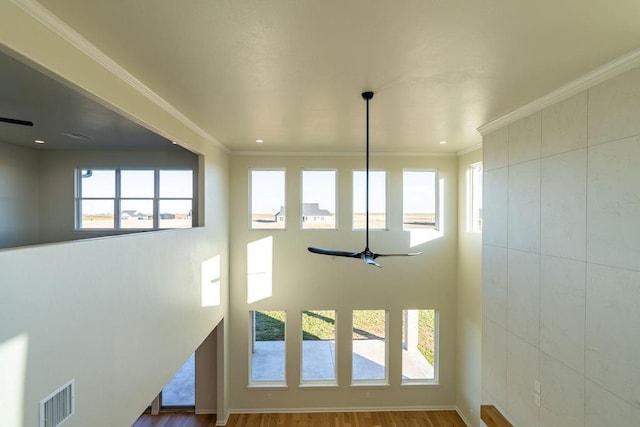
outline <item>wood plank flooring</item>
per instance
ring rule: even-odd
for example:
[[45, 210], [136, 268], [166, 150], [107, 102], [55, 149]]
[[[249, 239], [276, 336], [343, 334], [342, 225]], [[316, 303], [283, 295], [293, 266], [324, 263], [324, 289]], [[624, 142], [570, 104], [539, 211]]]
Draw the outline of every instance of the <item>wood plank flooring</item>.
[[[237, 414], [230, 415], [226, 427], [466, 427], [463, 421], [454, 410], [446, 411], [366, 412], [300, 413], [285, 413]], [[215, 427], [215, 415], [173, 414], [166, 414], [154, 416], [144, 414], [132, 427]]]

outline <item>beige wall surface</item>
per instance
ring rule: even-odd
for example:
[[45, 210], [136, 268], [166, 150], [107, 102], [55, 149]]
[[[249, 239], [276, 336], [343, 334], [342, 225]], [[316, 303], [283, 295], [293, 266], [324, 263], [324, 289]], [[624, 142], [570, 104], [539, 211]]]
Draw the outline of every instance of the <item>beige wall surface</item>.
[[[637, 425], [640, 418], [639, 394], [640, 348], [640, 230], [637, 223], [640, 216], [640, 100], [640, 68], [636, 68], [559, 102], [484, 137], [484, 204], [482, 376], [482, 403], [494, 404], [517, 426], [624, 426]], [[540, 407], [535, 405], [536, 381], [540, 384]]]
[[8, 143], [0, 142], [0, 249], [9, 247], [33, 244], [39, 240], [38, 225], [38, 199], [39, 195], [38, 176], [38, 156], [35, 150], [23, 148]]
[[482, 323], [482, 290], [481, 275], [482, 253], [482, 233], [469, 231], [467, 225], [467, 215], [469, 210], [467, 172], [469, 166], [474, 163], [482, 162], [482, 150], [480, 149], [458, 157], [458, 208], [457, 299], [457, 375], [456, 398], [457, 405], [463, 415], [472, 426], [478, 426], [480, 422], [479, 412], [481, 392], [480, 386]]
[[[76, 413], [64, 423], [70, 427], [130, 425], [188, 357], [227, 314], [228, 288], [228, 156], [192, 129], [105, 68], [9, 2], [0, 4], [0, 37], [4, 50], [28, 60], [116, 109], [127, 116], [198, 153], [200, 166], [199, 194], [206, 197], [202, 206], [204, 227], [181, 230], [171, 230], [25, 247], [0, 251], [0, 378], [0, 425], [20, 427], [38, 425], [38, 402], [71, 379], [75, 379]], [[216, 279], [202, 274], [203, 262], [220, 255], [220, 304], [203, 305], [202, 288]], [[217, 409], [222, 420], [226, 415], [227, 402], [219, 397]]]
[[[415, 257], [380, 258], [382, 269], [364, 264], [359, 260], [311, 254], [306, 249], [311, 246], [357, 251], [364, 250], [365, 232], [351, 230], [352, 170], [364, 168], [364, 157], [341, 156], [255, 156], [233, 155], [231, 162], [231, 222], [230, 269], [232, 277], [230, 307], [231, 312], [230, 375], [235, 380], [231, 383], [230, 396], [233, 410], [252, 410], [334, 408], [451, 407], [455, 406], [457, 195], [457, 158], [450, 157], [371, 157], [371, 168], [388, 170], [388, 201], [389, 230], [371, 232], [370, 247], [373, 251], [391, 253], [423, 251], [422, 255]], [[401, 309], [437, 308], [440, 314], [440, 386], [402, 386], [400, 357], [401, 339]], [[281, 390], [248, 389], [249, 341], [249, 310], [287, 310], [286, 388]], [[351, 387], [351, 312], [355, 309], [389, 309], [389, 387]], [[337, 309], [338, 389], [300, 388], [301, 311], [309, 309]], [[410, 233], [402, 230], [402, 168], [438, 169], [442, 187], [442, 236], [410, 248]], [[282, 168], [286, 170], [286, 209], [288, 221], [286, 230], [248, 230], [249, 172], [250, 168]], [[308, 169], [337, 169], [338, 230], [301, 230], [299, 219], [301, 200], [301, 170]], [[269, 236], [273, 238], [273, 289], [270, 297], [249, 304], [247, 297], [247, 244]]]

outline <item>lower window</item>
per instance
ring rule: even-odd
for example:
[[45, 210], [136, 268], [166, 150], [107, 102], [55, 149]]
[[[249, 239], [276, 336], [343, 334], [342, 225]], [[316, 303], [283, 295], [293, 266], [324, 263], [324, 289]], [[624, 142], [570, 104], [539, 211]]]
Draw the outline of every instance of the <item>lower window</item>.
[[383, 382], [387, 380], [387, 359], [386, 336], [386, 310], [353, 310], [353, 317], [352, 346], [352, 383], [365, 382]]
[[336, 314], [334, 310], [309, 310], [302, 312], [302, 363], [301, 380], [303, 383], [312, 382], [330, 382], [334, 383], [336, 380], [336, 347], [335, 343], [336, 319]]
[[286, 379], [285, 362], [285, 333], [286, 315], [285, 311], [250, 311], [250, 323], [251, 327], [250, 336], [250, 383], [256, 383], [260, 382], [279, 383], [284, 384]]
[[427, 381], [429, 382], [436, 381], [437, 377], [437, 335], [438, 327], [437, 310], [415, 309], [410, 310], [403, 310], [403, 318], [402, 361], [402, 383], [421, 382]]

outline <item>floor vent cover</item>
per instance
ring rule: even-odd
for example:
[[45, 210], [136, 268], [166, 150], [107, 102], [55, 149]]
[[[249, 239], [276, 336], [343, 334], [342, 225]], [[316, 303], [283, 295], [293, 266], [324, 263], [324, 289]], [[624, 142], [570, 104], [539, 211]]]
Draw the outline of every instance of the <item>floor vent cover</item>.
[[55, 427], [59, 426], [74, 413], [75, 407], [75, 403], [74, 380], [72, 380], [41, 401], [40, 402], [40, 427]]

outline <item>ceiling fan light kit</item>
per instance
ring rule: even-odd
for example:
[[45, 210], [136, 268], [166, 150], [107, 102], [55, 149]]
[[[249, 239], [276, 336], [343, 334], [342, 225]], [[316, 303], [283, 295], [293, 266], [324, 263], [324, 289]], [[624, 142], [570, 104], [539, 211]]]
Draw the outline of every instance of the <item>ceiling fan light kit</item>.
[[361, 259], [366, 264], [381, 267], [381, 265], [375, 260], [380, 257], [401, 256], [414, 256], [419, 255], [423, 252], [414, 253], [396, 254], [381, 254], [371, 251], [369, 247], [369, 159], [370, 155], [369, 144], [369, 101], [373, 98], [374, 93], [370, 91], [366, 91], [361, 94], [366, 104], [366, 191], [366, 226], [365, 249], [359, 252], [355, 252], [327, 249], [315, 247], [308, 247], [309, 252], [316, 254]]

